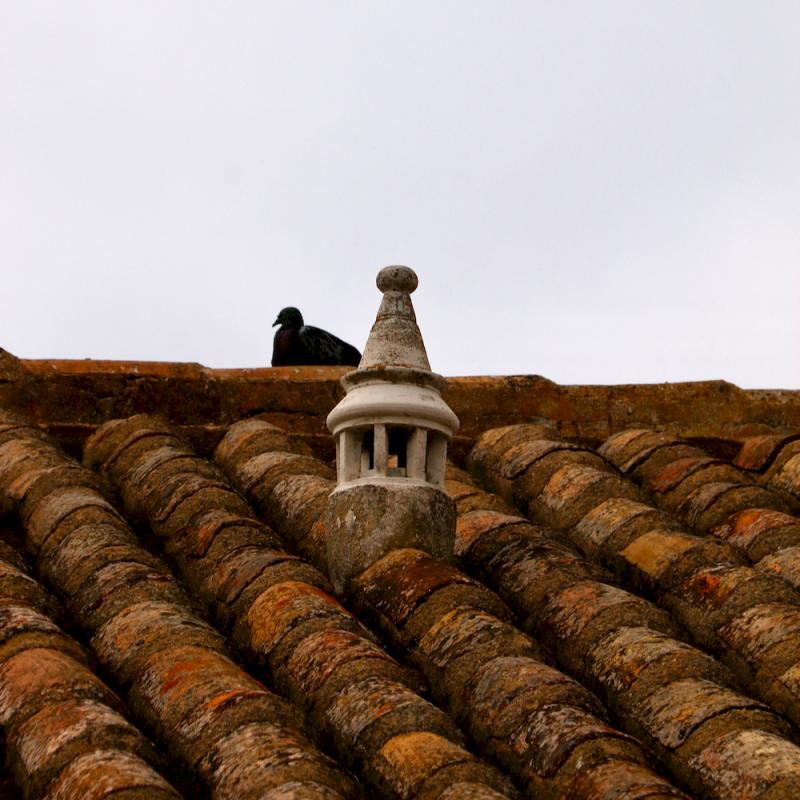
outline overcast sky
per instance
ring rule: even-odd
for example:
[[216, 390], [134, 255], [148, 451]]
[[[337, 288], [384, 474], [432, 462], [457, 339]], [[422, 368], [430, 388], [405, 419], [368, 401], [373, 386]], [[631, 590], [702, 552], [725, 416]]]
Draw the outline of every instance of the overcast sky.
[[514, 2], [152, 1], [0, 0], [0, 345], [21, 357], [180, 360], [227, 367], [269, 365], [274, 318], [281, 306], [298, 305], [309, 324], [322, 326], [362, 348], [379, 302], [374, 276], [384, 264], [408, 264], [420, 275], [414, 303], [434, 370], [447, 374], [540, 374], [562, 383], [648, 382], [724, 378], [746, 387], [800, 388], [800, 7], [797, 0]]

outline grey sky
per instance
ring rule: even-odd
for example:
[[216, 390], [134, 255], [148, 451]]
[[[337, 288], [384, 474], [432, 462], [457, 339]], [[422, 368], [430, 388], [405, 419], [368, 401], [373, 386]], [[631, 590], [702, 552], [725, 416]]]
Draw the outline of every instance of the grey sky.
[[23, 357], [77, 357], [200, 361], [210, 366], [268, 365], [274, 317], [282, 305], [298, 305], [310, 324], [321, 325], [362, 348], [378, 305], [375, 272], [388, 263], [408, 263], [421, 277], [414, 301], [433, 367], [444, 374], [538, 373], [567, 384], [725, 378], [745, 386], [800, 388], [800, 3], [771, 1], [401, 2], [146, 2], [1, 0], [0, 13], [0, 345]]

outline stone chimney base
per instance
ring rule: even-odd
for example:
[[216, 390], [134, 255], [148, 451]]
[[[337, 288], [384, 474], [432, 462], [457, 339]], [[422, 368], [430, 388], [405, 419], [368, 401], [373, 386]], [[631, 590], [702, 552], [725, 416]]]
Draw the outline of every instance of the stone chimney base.
[[349, 583], [373, 563], [394, 549], [411, 548], [423, 550], [438, 558], [448, 559], [452, 556], [456, 515], [453, 501], [443, 492], [433, 487], [383, 484], [366, 484], [333, 491], [328, 501], [326, 517], [328, 559], [330, 575], [337, 593], [346, 591]]

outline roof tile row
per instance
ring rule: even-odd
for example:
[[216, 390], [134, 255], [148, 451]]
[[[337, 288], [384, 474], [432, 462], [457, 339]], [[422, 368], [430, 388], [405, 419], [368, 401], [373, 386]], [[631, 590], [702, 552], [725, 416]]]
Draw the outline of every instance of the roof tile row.
[[[616, 464], [636, 453], [637, 444], [655, 435], [667, 441], [661, 450], [660, 470], [645, 470], [651, 459], [644, 458], [636, 478], [650, 494], [657, 505], [673, 513], [686, 524], [701, 533], [706, 532], [736, 548], [745, 560], [755, 564], [757, 570], [782, 578], [795, 589], [800, 588], [800, 519], [786, 512], [795, 504], [791, 498], [778, 491], [756, 485], [751, 475], [731, 464], [708, 458], [697, 448], [692, 448], [693, 455], [669, 461], [670, 454], [678, 449], [684, 453], [689, 446], [676, 438], [645, 431], [633, 431], [611, 437], [604, 446], [611, 461]], [[796, 444], [796, 439], [789, 439], [790, 446]]]
[[796, 510], [800, 501], [800, 433], [753, 436], [745, 440], [734, 461], [737, 466], [757, 473], [765, 484], [790, 496], [793, 502], [793, 506]]
[[[173, 759], [173, 771], [180, 784], [219, 798], [259, 798], [272, 788], [279, 794], [290, 789], [296, 797], [354, 797], [361, 794], [352, 779], [312, 745], [301, 732], [301, 719], [291, 708], [232, 662], [223, 639], [190, 611], [185, 595], [164, 564], [137, 545], [134, 533], [97, 488], [98, 476], [72, 464], [53, 444], [19, 427], [6, 446], [14, 447], [13, 457], [0, 459], [4, 467], [0, 488], [7, 499], [12, 499], [24, 521], [26, 543], [52, 587], [62, 596], [73, 619], [84, 629], [101, 664], [127, 692], [130, 711], [162, 742]], [[104, 786], [99, 773], [74, 766], [77, 777], [86, 774]]]
[[[744, 797], [788, 797], [800, 790], [797, 778], [800, 750], [787, 739], [793, 735], [777, 715], [737, 691], [737, 682], [721, 665], [671, 637], [663, 620], [654, 615], [648, 622], [626, 621], [631, 606], [619, 598], [616, 619], [597, 598], [604, 594], [583, 576], [563, 545], [558, 559], [552, 555], [559, 542], [550, 531], [509, 516], [477, 518], [474, 510], [459, 519], [459, 531], [467, 530], [463, 560], [484, 573], [555, 649], [563, 663], [597, 689], [624, 722], [659, 753], [660, 760], [702, 796], [728, 797], [735, 786], [750, 786]], [[611, 569], [627, 585], [654, 596], [700, 642], [723, 656], [749, 690], [785, 713], [796, 714], [797, 704], [780, 682], [791, 679], [786, 668], [791, 645], [778, 652], [769, 633], [776, 631], [777, 646], [793, 639], [795, 598], [788, 586], [744, 566], [729, 547], [682, 531], [678, 521], [640, 501], [645, 497], [595, 453], [561, 442], [556, 434], [539, 426], [517, 426], [486, 432], [470, 454], [470, 467], [484, 482], [499, 489], [509, 501], [522, 504], [535, 519], [553, 524], [589, 557]], [[515, 593], [508, 562], [494, 549], [497, 538], [521, 542], [524, 538], [546, 546], [527, 550], [531, 561], [546, 559], [553, 584], [562, 565], [566, 567], [561, 595], [552, 587], [552, 596], [543, 602], [534, 594]], [[752, 747], [726, 773], [707, 768], [735, 743], [749, 742]], [[654, 457], [666, 444], [654, 436], [644, 443]], [[621, 454], [630, 470], [646, 462], [635, 454]], [[493, 544], [487, 553], [481, 551], [478, 527]], [[768, 753], [779, 753], [783, 771], [777, 775]], [[728, 592], [724, 591], [720, 574], [729, 575]]]
[[[354, 768], [373, 789], [389, 797], [437, 798], [459, 786], [466, 796], [489, 799], [515, 793], [507, 780], [463, 749], [463, 737], [453, 721], [417, 693], [422, 687], [419, 677], [387, 655], [372, 635], [327, 592], [328, 580], [312, 566], [286, 551], [278, 535], [254, 519], [252, 512], [218, 469], [197, 455], [167, 426], [154, 419], [135, 417], [102, 426], [85, 447], [85, 462], [100, 468], [120, 490], [127, 513], [144, 515], [182, 576], [204, 602], [210, 614], [237, 645], [250, 664], [266, 666], [276, 686], [306, 713], [321, 736], [332, 742], [340, 758]], [[279, 468], [286, 459], [271, 460], [258, 456], [248, 460], [247, 480], [257, 492], [280, 485], [285, 473]], [[254, 426], [246, 422], [231, 434], [245, 448], [253, 445], [241, 432]]]
[[[422, 669], [438, 698], [469, 732], [474, 741], [515, 776], [534, 797], [596, 798], [618, 796], [621, 791], [638, 798], [680, 797], [684, 795], [652, 771], [637, 741], [609, 725], [602, 705], [583, 686], [542, 662], [539, 646], [510, 623], [510, 613], [498, 597], [454, 567], [418, 550], [406, 548], [390, 552], [354, 579], [347, 601], [392, 644]], [[326, 497], [334, 485], [325, 465], [311, 458], [267, 450], [260, 453], [252, 440], [263, 436], [263, 448], [281, 446], [267, 424], [253, 421], [233, 426], [218, 447], [217, 458], [264, 515], [297, 547], [307, 546], [313, 531], [324, 530], [321, 515], [325, 507], [318, 500], [303, 509], [308, 498]], [[321, 567], [325, 564], [324, 538], [318, 537], [314, 555]], [[272, 465], [292, 465], [284, 473]]]
[[[92, 660], [84, 648], [57, 625], [53, 617], [61, 617], [60, 604], [26, 573], [23, 558], [5, 542], [0, 542], [0, 727], [5, 739], [6, 761], [24, 798], [69, 798], [104, 797], [113, 792], [118, 797], [176, 798], [180, 796], [157, 771], [164, 768], [151, 743], [124, 717], [122, 701], [91, 671]], [[103, 780], [97, 780], [99, 770]]]

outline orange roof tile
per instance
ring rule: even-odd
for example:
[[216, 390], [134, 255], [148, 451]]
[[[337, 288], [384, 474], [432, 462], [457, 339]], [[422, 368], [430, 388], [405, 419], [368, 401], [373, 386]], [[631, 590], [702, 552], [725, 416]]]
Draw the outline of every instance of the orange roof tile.
[[[800, 749], [794, 744], [800, 719], [800, 392], [743, 391], [723, 382], [650, 386], [568, 387], [535, 376], [450, 379], [444, 397], [463, 423], [453, 445], [445, 487], [458, 511], [454, 562], [408, 547], [388, 552], [335, 597], [329, 579], [324, 511], [336, 478], [324, 418], [341, 397], [339, 368], [212, 370], [196, 364], [3, 360], [0, 366], [0, 650], [0, 711], [6, 730], [9, 774], [0, 774], [0, 789], [17, 786], [25, 796], [91, 797], [107, 791], [154, 798], [181, 796], [337, 798], [367, 797], [487, 800], [524, 795], [554, 798], [794, 797], [800, 794]], [[118, 696], [97, 676], [99, 671], [113, 679]]]

